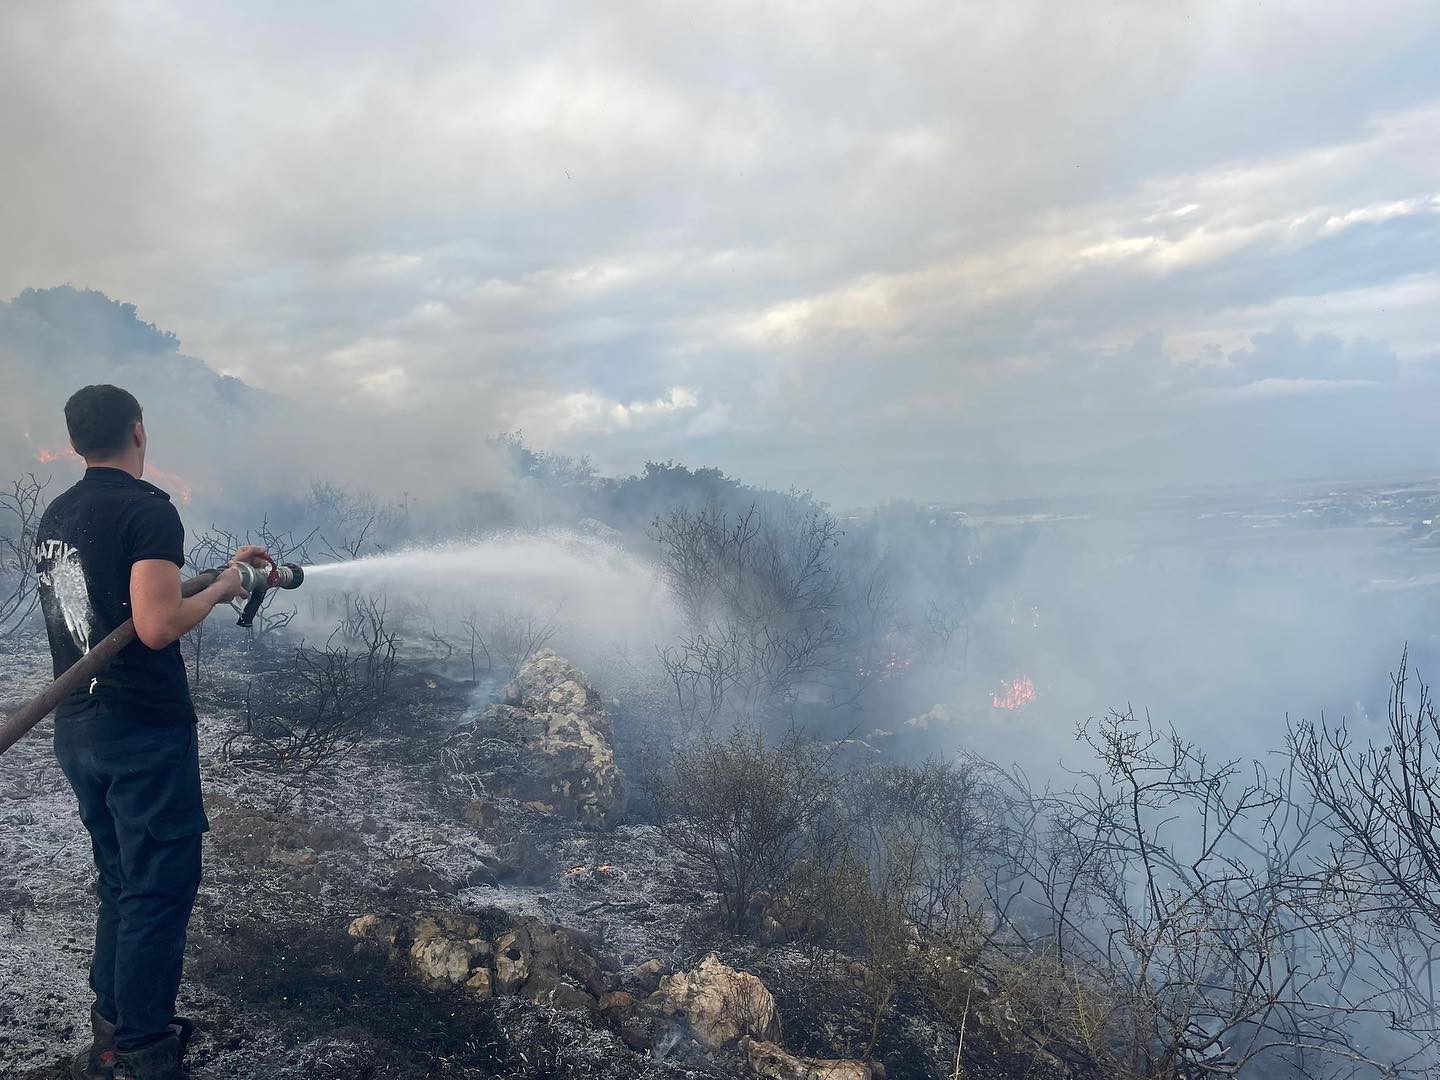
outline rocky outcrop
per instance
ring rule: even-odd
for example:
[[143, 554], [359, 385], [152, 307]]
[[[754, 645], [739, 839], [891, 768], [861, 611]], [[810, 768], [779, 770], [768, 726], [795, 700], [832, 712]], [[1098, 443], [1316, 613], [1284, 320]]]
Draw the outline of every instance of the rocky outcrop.
[[452, 915], [418, 916], [412, 920], [371, 914], [354, 919], [348, 927], [350, 936], [383, 950], [431, 989], [460, 988], [470, 996], [483, 1000], [493, 995], [518, 996], [553, 1007], [595, 1012], [607, 987], [603, 971], [594, 956], [571, 933], [525, 916], [511, 921], [510, 927], [497, 933], [474, 918]]
[[530, 918], [520, 918], [511, 931], [502, 935], [495, 943], [497, 987], [502, 993], [514, 992], [534, 996], [529, 992], [543, 986], [553, 990], [557, 980], [576, 987], [592, 997], [591, 1006], [606, 990], [605, 978], [598, 961], [570, 932]]
[[793, 1055], [774, 1043], [742, 1036], [738, 1043], [755, 1075], [771, 1080], [884, 1080], [883, 1069], [852, 1060], [807, 1058]]
[[442, 916], [438, 919], [424, 917], [416, 922], [408, 954], [412, 969], [433, 988], [448, 985], [465, 985], [483, 992], [481, 996], [488, 996], [492, 983], [488, 970], [495, 952], [494, 947], [484, 936], [476, 920], [453, 916]]
[[[691, 970], [662, 975], [663, 965], [654, 959], [611, 977], [583, 936], [529, 917], [514, 917], [493, 908], [477, 917], [448, 914], [419, 915], [409, 918], [369, 913], [352, 920], [347, 931], [360, 948], [378, 949], [420, 981], [435, 990], [455, 990], [477, 1000], [516, 996], [544, 1006], [590, 1014], [613, 1029], [631, 1049], [658, 1057], [687, 1045], [696, 1053], [735, 1048], [745, 1057], [753, 1074], [768, 1080], [885, 1080], [882, 1067], [848, 1060], [807, 1058], [788, 1053], [780, 1043], [782, 1027], [774, 999], [759, 977], [725, 964], [713, 953]], [[658, 988], [646, 998], [613, 986], [618, 980], [638, 989], [657, 977]]]
[[666, 976], [662, 979], [658, 990], [646, 1000], [646, 1010], [656, 1015], [684, 1022], [697, 1041], [713, 1049], [726, 1046], [742, 1036], [752, 1036], [768, 1042], [778, 1042], [781, 1036], [780, 1020], [773, 997], [758, 976], [729, 967], [711, 953], [696, 969]]
[[624, 778], [614, 759], [612, 724], [598, 694], [590, 687], [583, 674], [551, 650], [542, 650], [523, 665], [513, 681], [505, 687], [501, 701], [488, 707], [481, 716], [455, 733], [447, 742], [448, 755], [460, 772], [479, 776], [490, 795], [515, 799], [536, 808], [588, 824], [611, 825], [621, 817], [625, 807]]

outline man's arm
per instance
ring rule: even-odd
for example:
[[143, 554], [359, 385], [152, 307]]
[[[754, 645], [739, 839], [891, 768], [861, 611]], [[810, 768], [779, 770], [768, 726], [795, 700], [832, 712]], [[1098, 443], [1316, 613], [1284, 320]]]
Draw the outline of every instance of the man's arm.
[[149, 648], [157, 650], [167, 647], [205, 619], [216, 605], [245, 595], [239, 572], [232, 563], [244, 561], [251, 563], [266, 552], [264, 548], [246, 546], [237, 551], [231, 565], [221, 572], [214, 583], [188, 599], [181, 596], [180, 569], [170, 560], [146, 559], [135, 562], [131, 569], [130, 593], [133, 616], [138, 638]]
[[169, 560], [151, 560], [136, 561], [131, 570], [130, 592], [133, 617], [138, 637], [143, 644], [154, 650], [162, 649], [174, 642], [206, 618], [216, 605], [244, 594], [239, 572], [232, 566], [226, 568], [209, 587], [188, 598], [182, 598], [180, 569]]

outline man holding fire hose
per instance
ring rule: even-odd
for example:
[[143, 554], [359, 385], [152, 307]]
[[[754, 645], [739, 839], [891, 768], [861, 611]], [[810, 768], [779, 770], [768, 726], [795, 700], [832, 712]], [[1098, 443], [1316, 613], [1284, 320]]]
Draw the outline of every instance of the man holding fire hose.
[[35, 554], [40, 596], [57, 678], [124, 622], [132, 618], [139, 638], [58, 707], [55, 723], [56, 757], [78, 800], [81, 819], [91, 837], [98, 880], [99, 910], [91, 979], [93, 1044], [74, 1058], [71, 1074], [79, 1080], [169, 1080], [185, 1076], [180, 1061], [193, 1025], [174, 1015], [187, 927], [201, 875], [201, 836], [208, 828], [200, 788], [196, 720], [178, 640], [220, 604], [247, 595], [237, 563], [261, 564], [267, 554], [262, 547], [243, 546], [216, 580], [197, 595], [182, 598], [180, 573], [184, 563], [184, 528], [166, 493], [142, 480], [147, 444], [140, 403], [129, 393], [112, 385], [92, 385], [75, 392], [64, 408], [71, 445], [88, 465], [83, 479], [51, 502], [40, 523]]

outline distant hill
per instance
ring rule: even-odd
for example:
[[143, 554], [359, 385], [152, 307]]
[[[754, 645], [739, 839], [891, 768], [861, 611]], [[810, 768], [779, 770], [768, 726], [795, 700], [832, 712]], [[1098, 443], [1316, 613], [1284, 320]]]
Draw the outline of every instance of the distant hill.
[[261, 416], [273, 422], [277, 412], [289, 412], [290, 402], [218, 373], [201, 360], [181, 352], [178, 337], [140, 318], [135, 305], [116, 301], [95, 290], [83, 290], [68, 286], [26, 290], [8, 302], [0, 302], [0, 374], [6, 390], [0, 397], [0, 467], [7, 476], [29, 467], [48, 467], [60, 481], [73, 471], [62, 416], [63, 401], [79, 386], [100, 382], [114, 383], [132, 391], [146, 408], [148, 425], [154, 443], [153, 464], [176, 484], [200, 483], [215, 478], [221, 449]]

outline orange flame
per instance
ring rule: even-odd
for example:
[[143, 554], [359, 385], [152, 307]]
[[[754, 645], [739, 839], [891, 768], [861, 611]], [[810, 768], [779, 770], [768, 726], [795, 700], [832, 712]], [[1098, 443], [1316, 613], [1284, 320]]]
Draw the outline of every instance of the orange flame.
[[54, 447], [44, 446], [37, 446], [29, 429], [22, 431], [23, 438], [32, 449], [34, 460], [41, 464], [50, 464], [66, 457], [73, 458], [77, 456], [69, 445], [62, 445]]
[[[146, 464], [146, 475], [173, 495], [181, 504], [189, 505], [193, 497], [193, 488], [182, 476], [151, 464]], [[74, 460], [78, 458], [71, 446], [37, 446], [29, 430], [25, 430], [22, 435], [32, 448], [34, 460], [40, 464], [51, 464], [64, 459]]]
[[992, 693], [992, 707], [1009, 711], [1016, 711], [1022, 709], [1037, 697], [1037, 692], [1033, 682], [1028, 676], [1021, 675], [1012, 681], [1001, 680], [1000, 688]]

